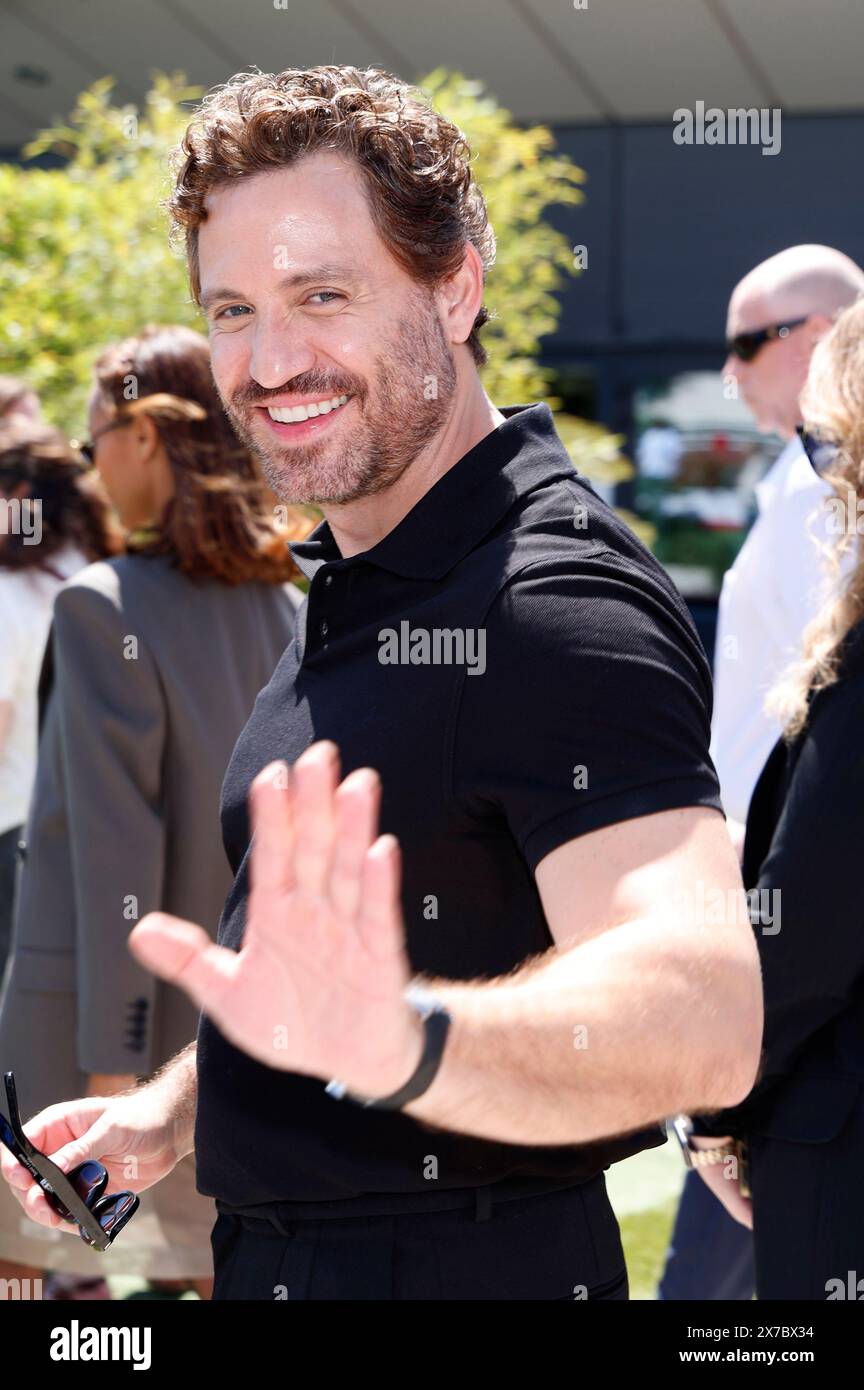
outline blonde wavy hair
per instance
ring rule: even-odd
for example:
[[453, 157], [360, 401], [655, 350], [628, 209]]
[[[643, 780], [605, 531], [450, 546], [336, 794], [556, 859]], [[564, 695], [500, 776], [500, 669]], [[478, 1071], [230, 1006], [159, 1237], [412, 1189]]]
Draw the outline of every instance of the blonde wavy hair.
[[[831, 330], [816, 345], [801, 400], [801, 413], [809, 434], [837, 448], [829, 469], [821, 474], [835, 492], [822, 505], [855, 520], [854, 526], [838, 526], [836, 539], [821, 544], [825, 557], [831, 596], [803, 633], [801, 655], [783, 673], [766, 700], [766, 709], [781, 720], [784, 738], [790, 740], [803, 731], [807, 721], [810, 697], [836, 683], [841, 671], [844, 642], [849, 632], [864, 616], [864, 547], [858, 547], [858, 501], [864, 498], [864, 296], [842, 311]], [[857, 559], [841, 582], [845, 557], [857, 547]]]

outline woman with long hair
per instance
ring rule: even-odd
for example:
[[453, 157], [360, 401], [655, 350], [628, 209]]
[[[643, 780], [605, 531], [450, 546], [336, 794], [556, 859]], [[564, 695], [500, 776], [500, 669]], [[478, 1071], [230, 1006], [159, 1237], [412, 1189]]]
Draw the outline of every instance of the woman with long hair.
[[[214, 935], [231, 879], [218, 825], [221, 780], [236, 738], [292, 635], [300, 593], [289, 581], [296, 572], [286, 543], [310, 526], [300, 512], [278, 524], [251, 454], [235, 438], [212, 382], [207, 340], [184, 327], [154, 327], [105, 351], [97, 362], [89, 410], [90, 439], [80, 450], [95, 463], [126, 533], [125, 554], [87, 566], [57, 594], [35, 791], [27, 828], [10, 968], [0, 1009], [0, 1058], [14, 1073], [25, 1114], [74, 1095], [109, 1095], [152, 1073], [196, 1036], [197, 1016], [182, 993], [157, 981], [133, 961], [125, 941], [136, 920], [156, 907], [206, 923]], [[164, 1183], [141, 1195], [141, 1208], [109, 1252], [99, 1256], [81, 1241], [40, 1239], [5, 1189], [0, 1195], [0, 1274], [27, 1278], [43, 1267], [80, 1275], [120, 1274], [192, 1282], [202, 1296], [210, 1296], [212, 1202], [197, 1193], [191, 1157]], [[129, 1188], [135, 1189], [134, 1155], [130, 1155]]]
[[858, 1278], [864, 1271], [864, 944], [857, 871], [864, 837], [864, 556], [859, 540], [864, 527], [864, 299], [846, 309], [815, 349], [802, 402], [803, 440], [813, 466], [834, 488], [827, 500], [835, 579], [830, 598], [805, 631], [801, 653], [772, 692], [769, 702], [785, 728], [761, 775], [749, 807], [742, 869], [761, 958], [765, 997], [765, 1035], [759, 1078], [749, 1097], [736, 1108], [696, 1120], [691, 1144], [699, 1171], [731, 1213], [754, 1231], [757, 1298], [826, 1300], [862, 1297]]

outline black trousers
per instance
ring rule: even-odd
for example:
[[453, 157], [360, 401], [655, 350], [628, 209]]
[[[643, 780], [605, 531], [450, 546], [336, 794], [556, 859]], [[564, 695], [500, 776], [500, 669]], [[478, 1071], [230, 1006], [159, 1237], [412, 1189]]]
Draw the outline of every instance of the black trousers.
[[269, 1221], [245, 1215], [219, 1214], [211, 1235], [215, 1276], [213, 1300], [295, 1301], [300, 1300], [628, 1300], [629, 1292], [619, 1229], [601, 1174], [586, 1183], [566, 1190], [503, 1202], [479, 1196], [475, 1204], [455, 1210], [414, 1211], [401, 1214], [292, 1220], [280, 1219], [281, 1233]]
[[864, 1089], [840, 1133], [829, 1141], [817, 1143], [788, 1142], [749, 1135], [757, 1300], [826, 1300], [845, 1285], [847, 1300], [860, 1279], [855, 1301], [864, 1300]]

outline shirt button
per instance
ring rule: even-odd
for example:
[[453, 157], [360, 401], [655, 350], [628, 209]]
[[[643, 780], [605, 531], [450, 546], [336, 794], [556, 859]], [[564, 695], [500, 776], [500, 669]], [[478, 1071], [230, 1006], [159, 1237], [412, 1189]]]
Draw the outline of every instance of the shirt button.
[[320, 634], [322, 637], [326, 637], [329, 631], [329, 625], [326, 620], [322, 620], [320, 627]]
[[329, 588], [333, 582], [333, 578], [332, 574], [327, 574], [324, 579], [325, 586]]

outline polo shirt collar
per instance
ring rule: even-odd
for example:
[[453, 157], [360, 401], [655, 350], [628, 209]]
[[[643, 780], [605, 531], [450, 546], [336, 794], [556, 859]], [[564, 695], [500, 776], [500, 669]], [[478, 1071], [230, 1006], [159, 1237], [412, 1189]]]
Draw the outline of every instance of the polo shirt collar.
[[322, 564], [364, 562], [406, 578], [441, 579], [489, 533], [518, 497], [559, 476], [574, 476], [574, 466], [556, 430], [550, 406], [544, 403], [499, 408], [506, 421], [488, 434], [440, 478], [392, 531], [370, 549], [343, 561], [326, 520], [305, 539], [289, 546], [299, 568], [310, 581]]

